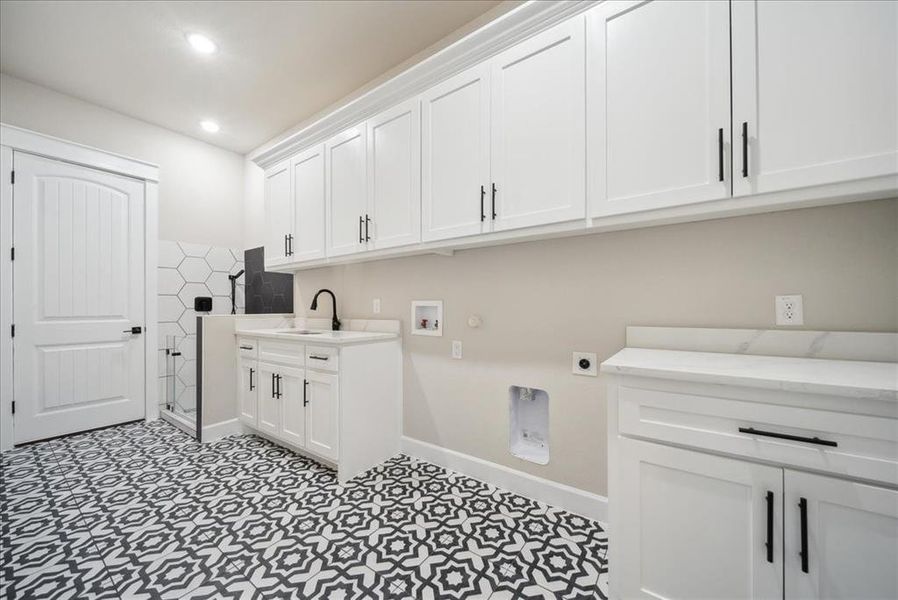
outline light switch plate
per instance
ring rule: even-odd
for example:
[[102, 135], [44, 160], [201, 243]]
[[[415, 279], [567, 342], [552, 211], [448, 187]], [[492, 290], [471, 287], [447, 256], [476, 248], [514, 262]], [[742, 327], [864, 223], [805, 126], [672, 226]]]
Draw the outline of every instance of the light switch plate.
[[784, 295], [775, 297], [776, 321], [776, 325], [781, 326], [799, 326], [803, 325], [803, 300], [802, 295]]
[[[598, 372], [597, 356], [595, 353], [581, 352], [574, 352], [573, 355], [572, 372], [577, 375], [582, 375], [596, 377]], [[582, 366], [581, 361], [585, 361]]]
[[462, 342], [458, 340], [452, 340], [452, 359], [462, 359], [462, 351], [463, 349]]
[[374, 314], [379, 314], [381, 311], [381, 299], [379, 298], [374, 298], [373, 301], [372, 305], [372, 309]]

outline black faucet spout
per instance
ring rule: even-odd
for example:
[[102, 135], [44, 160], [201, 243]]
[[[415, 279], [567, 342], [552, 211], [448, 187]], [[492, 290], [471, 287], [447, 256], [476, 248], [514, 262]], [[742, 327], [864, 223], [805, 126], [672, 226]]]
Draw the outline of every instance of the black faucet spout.
[[341, 323], [337, 316], [336, 300], [335, 295], [331, 290], [325, 288], [318, 291], [313, 298], [310, 308], [312, 310], [317, 310], [318, 298], [322, 293], [326, 293], [330, 295], [332, 300], [332, 330], [337, 331], [341, 329]]

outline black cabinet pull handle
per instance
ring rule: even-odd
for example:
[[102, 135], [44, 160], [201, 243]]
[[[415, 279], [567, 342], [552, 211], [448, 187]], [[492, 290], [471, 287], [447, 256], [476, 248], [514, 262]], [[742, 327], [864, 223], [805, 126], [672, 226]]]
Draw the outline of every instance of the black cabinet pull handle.
[[369, 225], [371, 220], [368, 214], [366, 214], [365, 217], [365, 241], [370, 241], [369, 230]]
[[480, 187], [480, 220], [481, 222], [485, 221], [484, 205], [485, 195], [485, 188], [482, 184]]
[[808, 542], [807, 519], [807, 500], [801, 497], [798, 505], [800, 512], [800, 523], [801, 549], [799, 554], [801, 558], [801, 566], [802, 572], [807, 573], [809, 572], [808, 561]]
[[272, 398], [276, 398], [275, 376], [275, 375], [276, 374], [272, 373], [271, 378], [272, 378], [271, 387], [271, 396]]
[[359, 244], [364, 243], [365, 239], [364, 241], [362, 230], [363, 226], [363, 220], [362, 216], [359, 216]]
[[293, 236], [292, 234], [288, 234], [288, 256], [292, 256], [294, 254], [293, 249]]
[[303, 406], [307, 406], [308, 404], [307, 393], [307, 389], [309, 384], [308, 380], [304, 379], [303, 384]]
[[251, 368], [249, 370], [249, 390], [252, 391], [254, 390], [254, 384], [253, 380], [254, 370], [255, 369]]
[[281, 398], [282, 397], [281, 388], [281, 383], [282, 377], [279, 373], [276, 377], [277, 394], [277, 398]]
[[493, 182], [491, 185], [491, 207], [492, 219], [495, 220], [497, 216], [496, 211], [496, 202], [495, 204], [497, 190], [497, 186]]
[[288, 245], [287, 238], [287, 234], [284, 234], [284, 255], [285, 257], [288, 256], [288, 250], [287, 243]]
[[747, 179], [748, 175], [748, 123], [743, 121], [742, 128], [742, 157], [743, 161], [742, 170], [742, 176]]
[[788, 440], [831, 447], [838, 447], [837, 441], [824, 440], [817, 437], [812, 437], [798, 436], [760, 430], [750, 427], [747, 428], [741, 427], [737, 431], [747, 434]]
[[323, 361], [328, 361], [330, 357], [314, 355], [309, 355], [310, 360], [311, 359]]
[[719, 177], [719, 181], [724, 181], [724, 132], [723, 128], [719, 128], [718, 133], [718, 159]]
[[767, 491], [766, 496], [767, 520], [767, 527], [766, 531], [767, 541], [765, 542], [766, 550], [766, 555], [768, 563], [773, 563], [774, 548], [773, 544], [774, 530], [774, 493], [771, 491]]
[[245, 350], [253, 350], [253, 348], [252, 346], [240, 345], [240, 349]]

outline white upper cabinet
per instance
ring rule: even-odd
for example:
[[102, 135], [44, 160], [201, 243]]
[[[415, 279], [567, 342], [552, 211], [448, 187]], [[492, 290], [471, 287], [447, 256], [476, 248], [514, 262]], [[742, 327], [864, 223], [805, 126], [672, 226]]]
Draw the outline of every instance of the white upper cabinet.
[[326, 167], [327, 255], [331, 257], [358, 252], [367, 249], [367, 240], [370, 236], [370, 215], [366, 213], [367, 207], [366, 150], [366, 129], [364, 124], [342, 132], [325, 143]]
[[420, 106], [418, 98], [414, 98], [379, 114], [367, 121], [368, 211], [370, 216], [368, 236], [373, 248], [381, 249], [421, 242], [421, 155]]
[[588, 49], [587, 66], [591, 216], [597, 217], [724, 198], [730, 196], [730, 120], [729, 3], [716, 1], [655, 2], [605, 2], [587, 13]]
[[[741, 196], [888, 175], [898, 171], [898, 2], [864, 1], [759, 2], [740, 0], [732, 3], [734, 170], [734, 195]], [[743, 152], [742, 129], [746, 129], [748, 153]]]
[[[554, 223], [585, 218], [585, 181], [586, 177], [585, 138], [585, 18], [580, 15], [520, 43], [494, 58], [491, 67], [491, 174], [497, 191], [487, 190], [489, 201], [495, 193], [494, 230], [501, 230]], [[487, 216], [492, 217], [492, 201]]]
[[423, 188], [422, 193], [423, 241], [432, 241], [478, 234], [483, 231], [487, 217], [487, 189], [490, 185], [489, 160], [490, 89], [489, 84], [489, 63], [483, 63], [427, 90], [422, 97], [422, 142]]
[[279, 265], [288, 262], [288, 236], [292, 234], [291, 227], [293, 220], [293, 209], [292, 205], [289, 161], [284, 161], [265, 171], [264, 177], [265, 219], [266, 224], [264, 254], [265, 262], [267, 266]]
[[294, 211], [293, 238], [289, 239], [288, 248], [291, 261], [301, 261], [325, 258], [325, 170], [324, 147], [319, 145], [305, 151], [294, 157], [291, 161]]

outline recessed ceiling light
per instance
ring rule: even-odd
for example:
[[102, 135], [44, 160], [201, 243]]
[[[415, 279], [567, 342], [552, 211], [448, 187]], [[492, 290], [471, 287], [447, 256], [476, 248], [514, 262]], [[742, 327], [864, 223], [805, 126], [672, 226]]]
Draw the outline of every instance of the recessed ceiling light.
[[204, 54], [210, 54], [216, 52], [218, 47], [210, 38], [198, 33], [191, 33], [186, 36], [189, 43], [197, 52]]
[[214, 121], [210, 120], [204, 120], [200, 122], [201, 127], [206, 131], [210, 133], [217, 133], [220, 129], [219, 124]]

